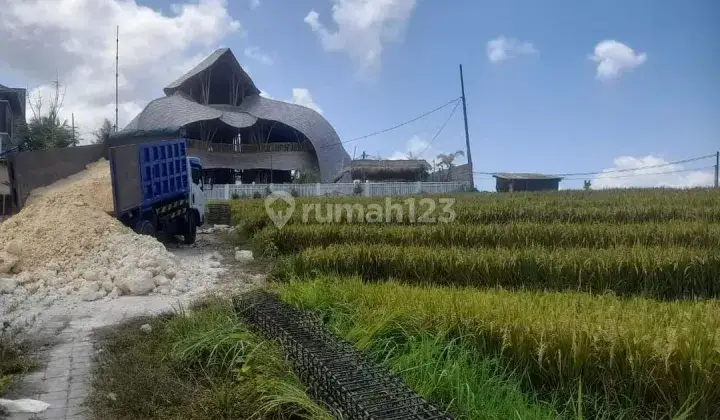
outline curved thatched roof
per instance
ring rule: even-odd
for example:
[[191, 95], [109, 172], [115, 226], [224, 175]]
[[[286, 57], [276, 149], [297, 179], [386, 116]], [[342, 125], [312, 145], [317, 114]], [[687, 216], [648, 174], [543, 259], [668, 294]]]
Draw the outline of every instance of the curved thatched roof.
[[142, 112], [127, 125], [124, 130], [152, 130], [164, 127], [183, 126], [200, 121], [217, 120], [236, 128], [246, 128], [254, 125], [259, 119], [277, 121], [293, 128], [306, 136], [313, 146], [317, 155], [321, 179], [324, 182], [331, 182], [342, 169], [343, 162], [350, 162], [350, 157], [340, 142], [339, 137], [330, 123], [314, 110], [298, 105], [262, 97], [248, 76], [250, 90], [257, 93], [245, 96], [238, 106], [227, 104], [214, 104], [204, 105], [192, 99], [184, 90], [183, 86], [193, 83], [192, 78], [205, 71], [211, 71], [210, 76], [225, 77], [225, 72], [212, 72], [212, 67], [222, 59], [227, 63], [237, 63], [230, 49], [222, 49], [217, 51], [185, 75], [164, 89], [167, 96], [151, 101]]
[[240, 74], [244, 83], [251, 86], [247, 93], [251, 95], [259, 95], [260, 93], [252, 80], [240, 65], [234, 55], [229, 48], [222, 48], [215, 51], [192, 69], [176, 80], [164, 88], [165, 95], [171, 95], [182, 88], [185, 84], [205, 71], [211, 69], [221, 63], [225, 63], [232, 67], [232, 70]]

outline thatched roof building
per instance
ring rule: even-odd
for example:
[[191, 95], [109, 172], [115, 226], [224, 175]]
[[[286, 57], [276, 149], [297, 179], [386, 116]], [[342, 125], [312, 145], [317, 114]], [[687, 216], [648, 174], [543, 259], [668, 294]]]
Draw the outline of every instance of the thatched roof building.
[[350, 158], [332, 125], [317, 112], [307, 107], [267, 98], [260, 95], [260, 90], [238, 62], [229, 48], [223, 48], [216, 51], [180, 78], [165, 87], [164, 92], [165, 96], [151, 101], [140, 114], [133, 119], [124, 130], [151, 130], [180, 126], [186, 128], [194, 154], [202, 159], [206, 168], [226, 168], [236, 170], [263, 170], [269, 172], [318, 169], [322, 182], [331, 182]]
[[427, 161], [423, 160], [388, 160], [366, 159], [358, 159], [350, 162], [343, 170], [339, 177], [336, 178], [335, 182], [351, 182], [355, 180], [380, 182], [385, 181], [422, 181], [426, 179], [428, 172], [431, 168]]

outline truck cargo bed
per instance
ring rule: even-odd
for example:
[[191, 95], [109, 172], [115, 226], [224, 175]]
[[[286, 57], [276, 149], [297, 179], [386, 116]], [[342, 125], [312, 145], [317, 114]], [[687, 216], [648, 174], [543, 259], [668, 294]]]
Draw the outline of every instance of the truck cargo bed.
[[110, 158], [114, 205], [116, 217], [120, 217], [127, 212], [137, 210], [141, 212], [148, 210], [160, 203], [167, 203], [186, 196], [189, 192], [186, 143], [184, 139], [171, 139], [113, 147], [110, 150]]

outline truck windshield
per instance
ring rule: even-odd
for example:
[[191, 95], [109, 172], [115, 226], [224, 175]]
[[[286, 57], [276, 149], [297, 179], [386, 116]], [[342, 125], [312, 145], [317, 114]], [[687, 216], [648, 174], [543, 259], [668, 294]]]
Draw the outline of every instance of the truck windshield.
[[199, 185], [201, 182], [201, 169], [198, 167], [192, 166], [191, 169], [191, 174], [193, 183]]

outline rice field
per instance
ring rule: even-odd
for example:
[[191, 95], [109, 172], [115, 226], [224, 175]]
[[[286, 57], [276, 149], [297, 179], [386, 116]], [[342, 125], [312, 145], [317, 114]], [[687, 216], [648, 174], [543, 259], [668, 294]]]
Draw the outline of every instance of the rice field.
[[280, 229], [270, 226], [255, 234], [258, 250], [269, 242], [274, 243], [282, 253], [298, 252], [307, 248], [337, 244], [377, 244], [380, 240], [383, 244], [397, 246], [422, 246], [480, 248], [524, 248], [529, 247], [566, 248], [598, 248], [644, 246], [674, 246], [690, 248], [720, 248], [720, 224], [701, 222], [670, 221], [663, 223], [652, 222], [621, 225], [602, 223], [552, 223], [518, 222], [503, 224], [438, 224], [425, 226], [421, 229], [410, 225], [363, 225], [305, 224], [289, 225]]
[[[305, 198], [296, 200], [294, 213], [282, 230], [275, 227], [266, 214], [263, 200], [235, 201], [232, 205], [233, 221], [251, 238], [256, 255], [280, 256], [276, 269], [281, 296], [292, 303], [318, 312], [337, 332], [389, 364], [403, 357], [430, 360], [432, 352], [407, 347], [409, 342], [444, 343], [451, 363], [501, 366], [510, 374], [498, 383], [520, 383], [527, 407], [552, 407], [536, 418], [720, 418], [720, 333], [718, 296], [720, 292], [720, 190], [660, 190], [494, 194], [463, 194], [451, 197], [456, 218], [450, 223], [414, 223], [398, 210], [382, 223], [369, 223], [359, 209], [388, 203], [378, 198]], [[477, 379], [452, 376], [453, 383], [439, 371], [408, 376], [436, 402], [453, 405], [460, 418], [475, 418], [495, 398], [473, 388]], [[407, 197], [393, 197], [392, 204], [402, 204]], [[443, 206], [438, 205], [431, 216], [439, 216]]]
[[[336, 331], [362, 348], [389, 337], [404, 339], [428, 333], [458, 338], [478, 353], [505, 361], [510, 369], [523, 373], [527, 386], [541, 395], [571, 395], [574, 400], [579, 386], [589, 395], [601, 395], [601, 407], [632, 410], [632, 417], [660, 418], [679, 414], [685, 406], [695, 404], [696, 418], [720, 416], [720, 389], [716, 385], [720, 379], [720, 302], [715, 300], [662, 302], [639, 298], [626, 299], [569, 292], [523, 292], [503, 290], [428, 286], [414, 287], [392, 282], [368, 285], [356, 277], [322, 276], [311, 281], [294, 281], [280, 287], [281, 295], [289, 302], [321, 314]], [[447, 403], [453, 399], [452, 391], [442, 400]]]
[[342, 275], [359, 276], [368, 281], [384, 280], [391, 277], [415, 284], [457, 285], [539, 290], [580, 291], [597, 294], [612, 292], [621, 295], [638, 295], [663, 299], [715, 297], [720, 294], [720, 253], [711, 249], [690, 249], [679, 247], [619, 247], [603, 249], [573, 248], [555, 250], [539, 247], [519, 248], [492, 248], [478, 249], [375, 245], [336, 244], [325, 247], [309, 248], [288, 259], [280, 272], [304, 277], [317, 272]]

